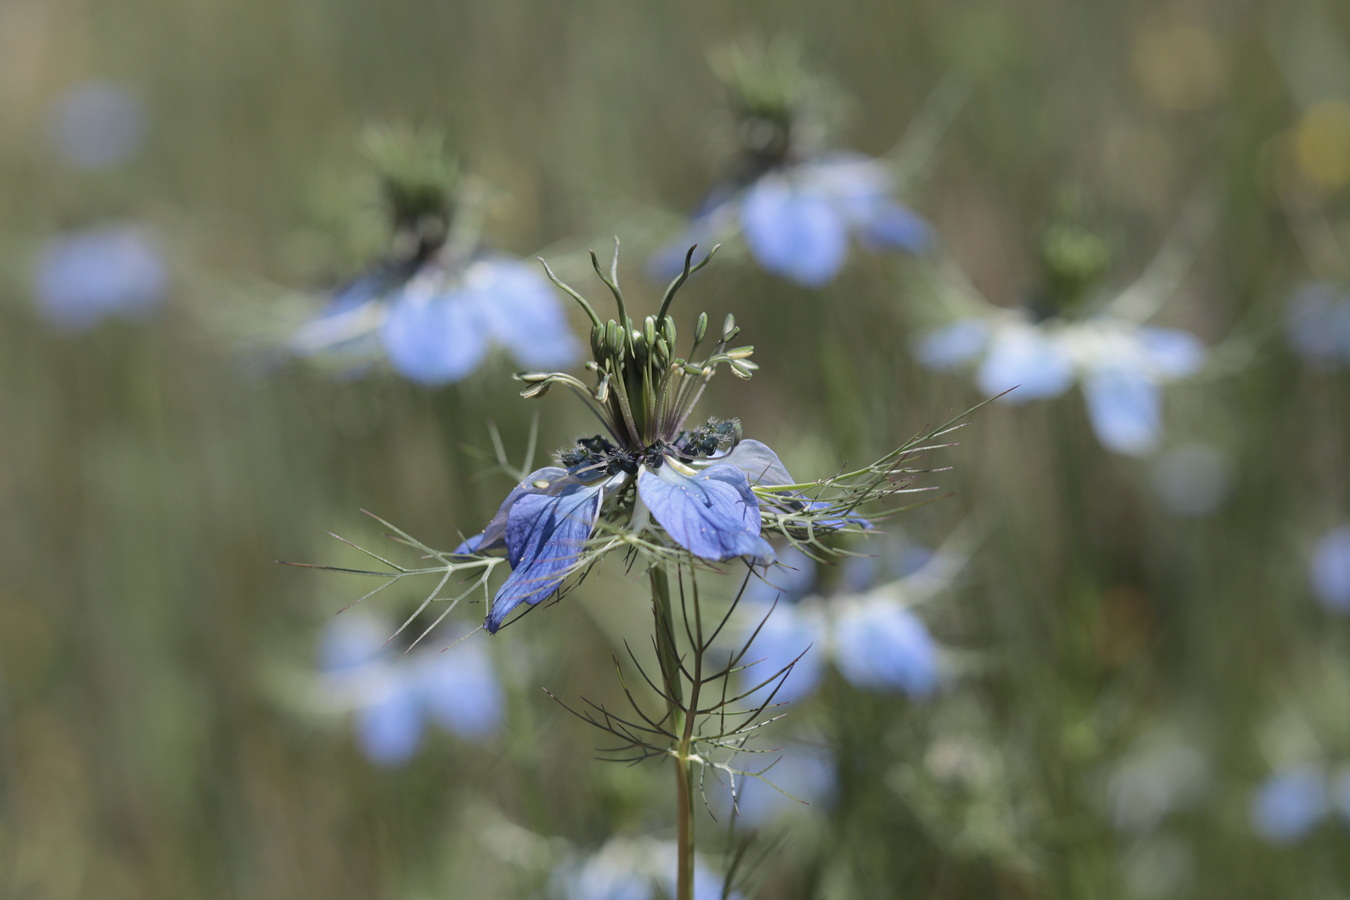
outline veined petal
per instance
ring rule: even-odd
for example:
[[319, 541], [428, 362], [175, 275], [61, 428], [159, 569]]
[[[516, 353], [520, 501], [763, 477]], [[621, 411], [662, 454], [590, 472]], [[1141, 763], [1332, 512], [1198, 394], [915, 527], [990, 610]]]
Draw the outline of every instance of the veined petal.
[[940, 680], [936, 647], [924, 624], [910, 610], [886, 600], [873, 600], [854, 605], [841, 614], [836, 624], [834, 653], [836, 665], [845, 678], [859, 688], [898, 690], [914, 698], [926, 697], [934, 691]]
[[836, 275], [847, 256], [847, 227], [842, 211], [827, 196], [803, 190], [781, 175], [771, 174], [758, 179], [747, 191], [741, 210], [746, 240], [754, 256], [767, 270], [812, 287], [823, 285]]
[[1139, 455], [1153, 448], [1161, 438], [1161, 399], [1159, 385], [1147, 374], [1133, 366], [1108, 363], [1093, 368], [1084, 378], [1084, 390], [1091, 422], [1102, 444], [1116, 452]]
[[441, 291], [439, 281], [429, 275], [420, 277], [408, 285], [390, 307], [382, 328], [381, 335], [391, 363], [405, 377], [424, 384], [446, 384], [462, 379], [480, 363], [487, 351], [488, 325], [476, 304], [460, 290]]
[[486, 620], [487, 631], [495, 633], [512, 610], [522, 603], [535, 604], [551, 595], [571, 572], [579, 560], [597, 519], [606, 482], [586, 484], [571, 479], [557, 494], [524, 492], [515, 499], [507, 515], [505, 539], [508, 559], [514, 570], [496, 593]]
[[744, 472], [733, 466], [722, 463], [711, 466], [691, 476], [682, 474], [668, 461], [658, 469], [642, 468], [638, 476], [638, 494], [655, 519], [676, 542], [696, 556], [711, 560], [723, 560], [742, 555], [757, 563], [766, 564], [774, 559], [774, 550], [761, 535], [759, 506]]
[[988, 395], [996, 395], [1017, 387], [1004, 397], [1004, 401], [1015, 403], [1037, 398], [1053, 397], [1063, 393], [1072, 384], [1074, 375], [1072, 364], [1058, 341], [1034, 327], [1020, 324], [1001, 329], [992, 336], [988, 355], [979, 369], [976, 378], [978, 387]]
[[505, 546], [506, 529], [510, 510], [521, 497], [527, 494], [557, 494], [570, 484], [576, 483], [576, 479], [570, 479], [567, 470], [560, 467], [544, 467], [531, 473], [511, 491], [483, 532], [464, 541], [455, 551], [456, 555], [488, 552]]
[[479, 260], [470, 265], [464, 276], [466, 300], [477, 306], [495, 340], [505, 346], [519, 365], [533, 369], [562, 368], [575, 362], [581, 354], [580, 345], [569, 329], [561, 306], [550, 285], [535, 267], [521, 261], [502, 257]]

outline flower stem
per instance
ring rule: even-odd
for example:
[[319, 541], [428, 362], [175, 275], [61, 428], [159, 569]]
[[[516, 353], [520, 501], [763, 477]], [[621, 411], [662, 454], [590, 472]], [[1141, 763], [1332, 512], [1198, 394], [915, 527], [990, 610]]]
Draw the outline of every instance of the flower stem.
[[658, 566], [650, 570], [657, 653], [668, 707], [668, 721], [670, 732], [678, 736], [673, 751], [675, 765], [677, 813], [677, 842], [678, 860], [676, 900], [693, 900], [694, 845], [693, 798], [690, 762], [692, 728], [683, 700], [683, 685], [672, 609], [669, 580], [666, 568]]

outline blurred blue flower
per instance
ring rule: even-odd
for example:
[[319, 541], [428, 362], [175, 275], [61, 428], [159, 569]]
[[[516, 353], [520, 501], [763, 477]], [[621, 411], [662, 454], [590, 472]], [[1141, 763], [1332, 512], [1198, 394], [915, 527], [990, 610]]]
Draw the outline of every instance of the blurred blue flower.
[[1350, 613], [1350, 523], [1344, 523], [1327, 532], [1317, 543], [1310, 567], [1311, 582], [1317, 599], [1329, 610], [1339, 613]]
[[1134, 455], [1144, 454], [1158, 445], [1162, 430], [1162, 384], [1194, 374], [1204, 363], [1206, 352], [1199, 340], [1185, 331], [1143, 325], [1113, 316], [1101, 315], [1077, 321], [1053, 319], [1035, 323], [1022, 314], [1000, 313], [963, 319], [921, 337], [916, 354], [923, 365], [940, 371], [974, 365], [978, 389], [990, 396], [1002, 394], [1001, 401], [1013, 403], [1061, 395], [1077, 381], [1082, 384], [1091, 422], [1101, 443], [1113, 451]]
[[1309, 361], [1327, 365], [1350, 366], [1350, 291], [1322, 282], [1314, 282], [1301, 287], [1289, 301], [1285, 321], [1288, 338], [1293, 349]]
[[324, 686], [337, 705], [355, 713], [358, 744], [369, 759], [381, 766], [404, 765], [420, 746], [428, 719], [448, 731], [469, 740], [482, 740], [495, 734], [500, 726], [505, 700], [484, 646], [466, 641], [444, 650], [424, 649], [404, 653], [387, 646], [392, 630], [386, 622], [358, 613], [348, 613], [333, 620], [320, 639], [319, 666]]
[[743, 823], [753, 827], [764, 827], [779, 817], [809, 808], [819, 808], [833, 802], [837, 791], [837, 765], [833, 754], [827, 749], [815, 744], [793, 742], [779, 749], [753, 755], [759, 769], [768, 768], [757, 776], [738, 776], [735, 781], [734, 808], [731, 793], [731, 784], [726, 785], [725, 807], [717, 811], [720, 817], [734, 815]]
[[893, 178], [883, 162], [856, 154], [837, 152], [798, 162], [785, 162], [767, 169], [747, 182], [724, 184], [714, 189], [694, 213], [686, 231], [654, 256], [649, 266], [655, 278], [671, 278], [679, 272], [690, 245], [710, 246], [742, 232], [752, 255], [767, 271], [813, 288], [832, 280], [845, 263], [851, 235], [868, 249], [924, 251], [932, 244], [931, 228], [922, 219], [892, 198]]
[[[855, 687], [877, 691], [898, 691], [918, 701], [932, 695], [941, 684], [940, 650], [920, 618], [909, 608], [919, 583], [933, 579], [933, 570], [949, 567], [950, 561], [934, 556], [921, 568], [889, 582], [877, 577], [866, 589], [856, 587], [846, 570], [865, 561], [851, 559], [841, 577], [850, 592], [822, 594], [819, 584], [817, 563], [799, 550], [791, 547], [761, 581], [752, 582], [743, 595], [749, 615], [743, 626], [743, 640], [748, 640], [758, 627], [747, 659], [759, 660], [744, 676], [750, 685], [758, 684], [797, 660], [774, 696], [774, 702], [791, 702], [808, 696], [819, 684], [826, 662], [832, 660], [839, 673]], [[759, 691], [764, 698], [770, 686]]]
[[67, 90], [54, 100], [49, 112], [48, 131], [51, 144], [60, 160], [73, 168], [90, 170], [107, 168], [130, 159], [143, 143], [146, 126], [144, 103], [138, 94], [124, 87], [101, 81], [85, 81]]
[[506, 256], [484, 255], [462, 266], [450, 266], [435, 260], [416, 266], [382, 266], [362, 275], [336, 292], [327, 308], [298, 331], [291, 343], [296, 353], [338, 352], [359, 358], [383, 353], [395, 369], [408, 379], [432, 386], [460, 381], [480, 365], [492, 347], [502, 346], [521, 367], [534, 369], [568, 365], [580, 356], [580, 345], [568, 329], [563, 310], [547, 280], [530, 264]]
[[169, 286], [168, 267], [159, 241], [146, 228], [128, 223], [116, 223], [69, 232], [50, 238], [39, 252], [34, 271], [35, 290], [40, 312], [55, 328], [73, 332], [86, 331], [109, 317], [138, 318], [152, 311], [163, 301]]
[[1273, 843], [1286, 844], [1295, 842], [1316, 827], [1327, 813], [1328, 803], [1328, 787], [1325, 773], [1319, 768], [1306, 765], [1282, 769], [1270, 775], [1254, 794], [1251, 804], [1250, 815], [1253, 827], [1260, 836]]
[[[676, 896], [677, 851], [674, 845], [643, 839], [614, 839], [595, 854], [586, 857], [574, 856], [567, 859], [553, 871], [545, 894], [548, 900], [659, 900]], [[693, 893], [695, 900], [723, 900], [723, 880], [696, 859], [694, 864]], [[743, 895], [736, 890], [724, 896], [730, 900], [743, 900]]]

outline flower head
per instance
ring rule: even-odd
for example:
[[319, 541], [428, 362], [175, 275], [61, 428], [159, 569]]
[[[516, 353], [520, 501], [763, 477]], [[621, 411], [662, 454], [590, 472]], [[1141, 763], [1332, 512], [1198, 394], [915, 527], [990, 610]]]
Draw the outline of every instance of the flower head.
[[840, 590], [827, 588], [815, 560], [795, 548], [788, 551], [778, 565], [746, 590], [745, 599], [763, 610], [776, 603], [771, 615], [761, 612], [745, 625], [745, 639], [754, 637], [749, 656], [761, 662], [745, 674], [748, 682], [764, 682], [764, 673], [792, 667], [780, 684], [774, 679], [776, 701], [789, 702], [807, 697], [818, 685], [829, 662], [855, 687], [869, 690], [897, 691], [919, 700], [932, 694], [942, 682], [938, 645], [909, 605], [950, 580], [954, 561], [938, 553], [916, 567], [905, 561], [914, 557], [903, 547], [883, 564], [867, 558], [852, 558], [842, 568]]
[[650, 266], [655, 275], [665, 279], [677, 273], [686, 246], [728, 240], [741, 233], [753, 257], [769, 272], [814, 288], [832, 280], [845, 262], [851, 237], [869, 249], [923, 251], [931, 242], [931, 230], [923, 220], [893, 199], [894, 179], [884, 162], [857, 154], [824, 150], [819, 85], [801, 70], [794, 47], [779, 45], [755, 52], [732, 51], [722, 73], [730, 89], [740, 148], [735, 175], [713, 188], [692, 216], [685, 233], [655, 255]]
[[471, 203], [465, 203], [459, 170], [446, 160], [439, 138], [375, 131], [367, 144], [382, 173], [385, 199], [394, 232], [394, 255], [337, 289], [326, 308], [294, 334], [290, 345], [299, 354], [331, 353], [360, 362], [383, 355], [397, 372], [414, 381], [435, 386], [459, 381], [476, 369], [494, 346], [505, 349], [519, 365], [531, 368], [569, 365], [581, 352], [549, 284], [531, 264], [483, 249]]
[[114, 223], [70, 232], [51, 238], [42, 249], [36, 264], [35, 289], [41, 314], [56, 328], [71, 332], [86, 331], [109, 317], [137, 318], [148, 314], [161, 304], [168, 290], [169, 274], [162, 247], [156, 237], [144, 227], [127, 223]]
[[560, 384], [582, 398], [601, 423], [604, 433], [584, 438], [558, 456], [558, 464], [532, 471], [512, 490], [484, 531], [459, 547], [462, 554], [504, 551], [513, 571], [494, 596], [485, 626], [494, 633], [517, 605], [533, 605], [555, 593], [569, 575], [586, 567], [609, 549], [626, 544], [655, 554], [676, 552], [711, 562], [740, 558], [764, 566], [776, 556], [761, 530], [765, 509], [777, 516], [811, 518], [818, 529], [839, 528], [858, 520], [788, 488], [761, 496], [754, 488], [794, 484], [775, 452], [758, 441], [741, 439], [738, 422], [713, 420], [691, 427], [690, 416], [708, 381], [722, 365], [743, 379], [753, 375], [752, 346], [731, 347], [739, 330], [730, 316], [706, 356], [698, 353], [708, 339], [708, 317], [699, 316], [688, 355], [677, 356], [677, 329], [667, 309], [686, 278], [712, 256], [693, 266], [690, 248], [681, 274], [672, 282], [656, 315], [646, 317], [639, 327], [629, 316], [617, 280], [617, 257], [607, 276], [591, 254], [597, 273], [613, 293], [620, 315], [603, 323], [583, 296], [554, 280], [583, 306], [592, 322], [594, 388], [567, 373], [528, 373], [518, 377], [528, 385], [522, 396], [535, 397]]
[[428, 720], [465, 739], [480, 740], [494, 735], [500, 725], [505, 700], [483, 645], [467, 641], [445, 650], [415, 650], [403, 653], [389, 646], [389, 623], [351, 611], [333, 621], [322, 636], [319, 649], [319, 666], [325, 688], [338, 705], [355, 713], [358, 743], [367, 757], [380, 766], [396, 766], [407, 762], [420, 746]]

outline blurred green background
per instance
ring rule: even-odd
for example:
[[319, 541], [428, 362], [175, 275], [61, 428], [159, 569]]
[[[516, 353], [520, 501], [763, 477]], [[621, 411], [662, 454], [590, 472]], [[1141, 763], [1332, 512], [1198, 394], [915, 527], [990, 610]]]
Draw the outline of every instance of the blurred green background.
[[[922, 614], [950, 655], [947, 687], [923, 704], [834, 684], [779, 726], [822, 732], [841, 759], [836, 803], [792, 813], [743, 892], [750, 897], [1114, 898], [1350, 897], [1350, 817], [1280, 845], [1253, 828], [1251, 798], [1270, 773], [1295, 764], [1350, 765], [1350, 622], [1317, 604], [1307, 582], [1314, 541], [1350, 513], [1348, 369], [1310, 366], [1287, 347], [1282, 324], [1291, 292], [1309, 279], [1350, 280], [1350, 7], [1324, 2], [975, 2], [515, 3], [3, 0], [0, 17], [0, 573], [0, 895], [19, 898], [536, 897], [559, 861], [623, 836], [671, 837], [667, 770], [595, 762], [602, 741], [543, 695], [615, 697], [611, 655], [647, 632], [645, 593], [616, 565], [487, 643], [510, 696], [502, 735], [477, 745], [435, 730], [407, 767], [377, 768], [360, 753], [348, 720], [315, 700], [315, 643], [327, 620], [370, 585], [336, 574], [276, 567], [274, 559], [360, 565], [327, 531], [395, 552], [363, 508], [440, 548], [480, 529], [511, 482], [493, 465], [489, 420], [515, 453], [537, 413], [545, 451], [594, 428], [571, 400], [520, 401], [505, 358], [446, 389], [421, 389], [383, 371], [352, 379], [278, 356], [304, 288], [319, 294], [381, 253], [358, 136], [370, 121], [446, 126], [468, 170], [496, 188], [486, 235], [506, 253], [546, 256], [592, 298], [582, 251], [625, 239], [624, 275], [644, 315], [660, 295], [640, 292], [643, 259], [728, 168], [724, 93], [707, 60], [726, 41], [786, 34], [800, 39], [806, 64], [850, 98], [836, 143], [873, 155], [897, 153], [907, 202], [935, 226], [941, 249], [927, 260], [858, 253], [828, 287], [810, 291], [764, 274], [733, 248], [688, 290], [681, 318], [734, 311], [763, 369], [752, 382], [715, 382], [702, 412], [738, 417], [803, 479], [871, 458], [980, 400], [967, 375], [926, 372], [911, 359], [915, 335], [954, 316], [943, 302], [955, 271], [996, 304], [1016, 304], [1038, 288], [1038, 241], [1073, 196], [1075, 222], [1110, 238], [1109, 291], [1130, 284], [1180, 228], [1197, 256], [1157, 319], [1196, 333], [1214, 350], [1202, 374], [1168, 389], [1165, 446], [1152, 457], [1115, 456], [1093, 438], [1079, 395], [980, 410], [928, 480], [955, 495], [901, 520], [910, 539], [934, 547], [954, 533], [972, 536], [965, 573]], [[66, 228], [133, 219], [160, 233], [171, 268], [169, 302], [153, 317], [70, 334], [50, 329], [35, 310], [33, 268], [44, 241]], [[126, 164], [86, 172], [52, 155], [49, 111], [65, 89], [91, 78], [123, 85], [144, 101], [145, 147]], [[1178, 514], [1158, 467], [1170, 449], [1205, 445], [1223, 488], [1203, 514]], [[422, 595], [404, 587], [370, 601], [390, 617], [408, 614]], [[699, 825], [714, 869], [726, 822]], [[454, 613], [458, 636], [482, 616], [474, 606]]]

